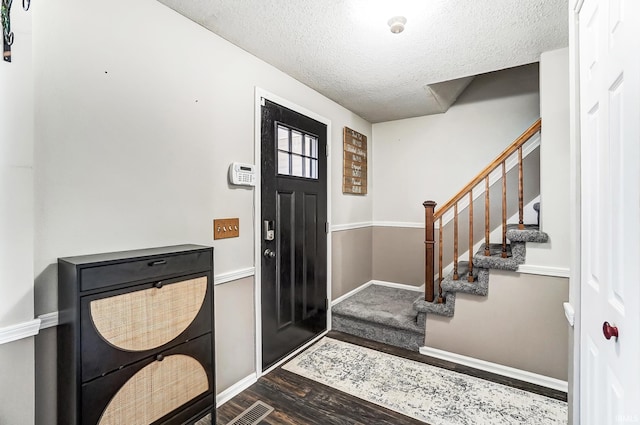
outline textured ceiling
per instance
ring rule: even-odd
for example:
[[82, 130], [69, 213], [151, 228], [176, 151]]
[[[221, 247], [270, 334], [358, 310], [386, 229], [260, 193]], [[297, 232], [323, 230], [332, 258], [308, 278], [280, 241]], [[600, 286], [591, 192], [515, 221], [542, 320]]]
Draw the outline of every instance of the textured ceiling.
[[[568, 45], [568, 9], [566, 0], [159, 0], [166, 5], [314, 89], [373, 123], [447, 111], [448, 101], [452, 102], [471, 80], [449, 81], [538, 61], [541, 53]], [[407, 19], [405, 32], [392, 35], [386, 21], [394, 15], [404, 15]]]

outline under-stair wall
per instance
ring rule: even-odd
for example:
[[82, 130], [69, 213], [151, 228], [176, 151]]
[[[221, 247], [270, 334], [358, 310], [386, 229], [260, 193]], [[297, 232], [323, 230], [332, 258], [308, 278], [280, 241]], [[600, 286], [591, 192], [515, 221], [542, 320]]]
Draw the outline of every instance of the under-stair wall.
[[456, 294], [454, 317], [446, 317], [429, 314], [427, 318], [425, 341], [427, 347], [437, 349], [566, 381], [567, 377], [567, 329], [561, 304], [568, 299], [568, 279], [496, 270], [490, 270], [488, 295], [485, 297], [461, 293]]

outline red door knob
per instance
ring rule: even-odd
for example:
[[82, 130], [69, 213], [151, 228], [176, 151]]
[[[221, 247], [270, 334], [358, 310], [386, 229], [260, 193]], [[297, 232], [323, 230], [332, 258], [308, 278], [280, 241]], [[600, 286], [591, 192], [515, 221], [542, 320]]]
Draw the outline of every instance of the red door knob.
[[608, 322], [604, 322], [603, 325], [603, 333], [606, 339], [608, 340], [612, 337], [618, 338], [618, 328], [614, 326], [611, 326]]

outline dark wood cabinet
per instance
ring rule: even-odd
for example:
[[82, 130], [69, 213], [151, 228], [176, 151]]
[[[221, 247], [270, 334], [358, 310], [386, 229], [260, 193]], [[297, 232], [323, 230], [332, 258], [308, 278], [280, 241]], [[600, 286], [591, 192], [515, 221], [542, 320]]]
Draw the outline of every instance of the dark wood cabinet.
[[58, 424], [104, 425], [119, 424], [135, 425], [192, 423], [210, 412], [215, 425], [215, 386], [213, 260], [213, 248], [193, 245], [179, 246], [63, 258], [58, 259], [58, 290], [59, 316], [58, 337]]

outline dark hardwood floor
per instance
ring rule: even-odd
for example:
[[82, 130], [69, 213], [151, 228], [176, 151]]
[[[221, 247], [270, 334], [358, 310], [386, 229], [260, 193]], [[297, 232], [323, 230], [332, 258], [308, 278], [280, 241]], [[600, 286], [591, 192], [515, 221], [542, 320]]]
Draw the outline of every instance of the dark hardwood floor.
[[[287, 371], [279, 367], [258, 380], [255, 384], [220, 407], [217, 412], [218, 424], [225, 425], [259, 399], [276, 409], [261, 424], [329, 425], [334, 424], [395, 424], [399, 425], [424, 423], [376, 405]], [[560, 400], [566, 401], [567, 397], [566, 393], [542, 387], [422, 355], [418, 353], [334, 331], [330, 331], [327, 336], [401, 357], [436, 366], [536, 393]]]

